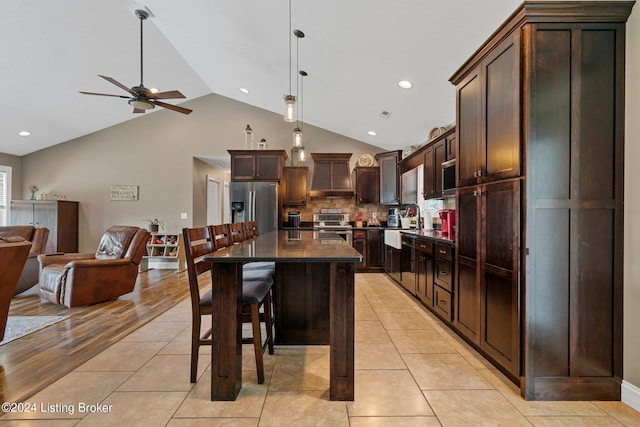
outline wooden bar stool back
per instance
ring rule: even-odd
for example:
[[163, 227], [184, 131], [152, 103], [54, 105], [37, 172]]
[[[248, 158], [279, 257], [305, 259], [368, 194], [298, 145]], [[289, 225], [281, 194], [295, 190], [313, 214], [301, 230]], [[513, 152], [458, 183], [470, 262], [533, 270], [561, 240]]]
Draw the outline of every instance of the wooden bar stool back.
[[233, 244], [241, 242], [245, 240], [245, 235], [242, 223], [231, 223], [227, 224], [230, 242]]
[[[210, 284], [210, 275], [204, 274], [212, 270], [212, 263], [203, 261], [204, 256], [215, 251], [214, 226], [195, 228], [184, 228], [183, 232], [185, 252], [192, 307], [192, 332], [190, 381], [195, 384], [197, 375], [197, 365], [200, 345], [213, 345], [211, 329], [201, 335], [202, 316], [212, 316], [212, 291], [210, 287], [202, 296], [200, 281]], [[269, 354], [273, 354], [273, 318], [271, 310], [272, 303], [271, 294], [271, 283], [265, 280], [244, 280], [242, 291], [242, 323], [252, 323], [252, 336], [242, 339], [243, 344], [251, 342], [254, 346], [258, 383], [264, 383], [264, 374], [263, 353], [268, 346]], [[267, 331], [264, 344], [262, 342], [261, 329], [260, 324], [263, 320]]]
[[218, 224], [220, 225], [215, 225], [209, 226], [211, 235], [213, 239], [215, 251], [226, 247], [231, 244], [228, 232], [227, 226], [223, 224]]
[[254, 237], [254, 233], [253, 224], [250, 220], [246, 222], [242, 223], [242, 226], [245, 237], [247, 239]]

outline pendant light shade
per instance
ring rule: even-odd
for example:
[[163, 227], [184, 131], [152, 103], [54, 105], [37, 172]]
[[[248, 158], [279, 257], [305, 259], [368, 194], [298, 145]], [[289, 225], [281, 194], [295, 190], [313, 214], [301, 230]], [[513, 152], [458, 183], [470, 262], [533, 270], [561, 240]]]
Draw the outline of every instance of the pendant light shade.
[[300, 128], [296, 127], [293, 132], [293, 147], [298, 147], [302, 146], [302, 132]]
[[284, 98], [285, 103], [284, 120], [286, 122], [297, 122], [297, 116], [296, 97], [292, 95], [285, 95]]

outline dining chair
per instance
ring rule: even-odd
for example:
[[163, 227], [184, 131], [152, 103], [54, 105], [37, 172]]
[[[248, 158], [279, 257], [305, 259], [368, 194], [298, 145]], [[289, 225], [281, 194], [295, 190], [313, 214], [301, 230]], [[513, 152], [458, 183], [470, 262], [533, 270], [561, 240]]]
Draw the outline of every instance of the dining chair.
[[254, 235], [253, 226], [251, 221], [247, 221], [242, 223], [242, 228], [246, 239], [250, 239], [250, 238], [254, 237]]
[[[211, 328], [201, 335], [202, 316], [212, 316], [212, 291], [210, 288], [202, 295], [200, 282], [206, 278], [206, 273], [211, 271], [213, 264], [202, 260], [204, 256], [215, 251], [215, 242], [213, 226], [195, 228], [183, 228], [183, 234], [192, 308], [191, 372], [190, 379], [191, 383], [196, 383], [198, 358], [200, 346], [213, 345]], [[252, 337], [242, 337], [242, 344], [253, 344], [255, 356], [258, 384], [264, 383], [264, 372], [263, 353], [268, 346], [269, 354], [273, 354], [273, 319], [272, 315], [271, 284], [265, 280], [243, 280], [242, 289], [242, 303], [241, 322], [252, 324]], [[261, 322], [265, 322], [266, 334], [264, 344], [262, 341]]]

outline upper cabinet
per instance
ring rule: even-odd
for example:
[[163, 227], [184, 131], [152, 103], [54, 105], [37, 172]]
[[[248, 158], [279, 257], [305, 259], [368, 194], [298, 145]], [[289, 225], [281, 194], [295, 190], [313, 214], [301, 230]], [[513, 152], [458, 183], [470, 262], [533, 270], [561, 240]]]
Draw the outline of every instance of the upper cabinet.
[[356, 203], [359, 204], [368, 204], [366, 203], [377, 204], [380, 202], [380, 167], [356, 167], [354, 171], [356, 190]]
[[520, 32], [514, 32], [499, 45], [456, 85], [457, 107], [457, 123], [460, 152], [457, 157], [458, 187], [519, 176], [521, 155], [520, 150]]
[[421, 149], [423, 158], [423, 198], [426, 199], [438, 198], [443, 196], [442, 165], [445, 161], [454, 159], [456, 151], [455, 146], [455, 127], [450, 127], [443, 133], [432, 141], [427, 144], [426, 148]]
[[400, 150], [395, 151], [387, 152], [376, 154], [376, 159], [380, 168], [380, 204], [385, 205], [400, 205], [400, 191], [398, 162], [402, 159]]
[[305, 167], [285, 167], [283, 170], [284, 177], [282, 182], [283, 186], [282, 190], [283, 196], [283, 205], [288, 206], [304, 206], [307, 202], [307, 191], [308, 167], [304, 166]]
[[310, 194], [312, 197], [323, 196], [343, 196], [348, 197], [353, 196], [353, 188], [351, 182], [350, 159], [353, 153], [311, 153], [314, 163], [314, 169]]
[[282, 177], [282, 169], [285, 164], [287, 157], [286, 151], [282, 150], [227, 150], [231, 156], [231, 181], [280, 181]]

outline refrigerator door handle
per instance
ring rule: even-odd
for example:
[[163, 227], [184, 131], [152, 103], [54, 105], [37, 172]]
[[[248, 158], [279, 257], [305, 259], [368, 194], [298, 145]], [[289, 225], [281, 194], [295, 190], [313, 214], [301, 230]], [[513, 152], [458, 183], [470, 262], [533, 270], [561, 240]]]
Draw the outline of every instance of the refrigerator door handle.
[[256, 221], [256, 192], [254, 191], [250, 191], [250, 208], [248, 221]]

